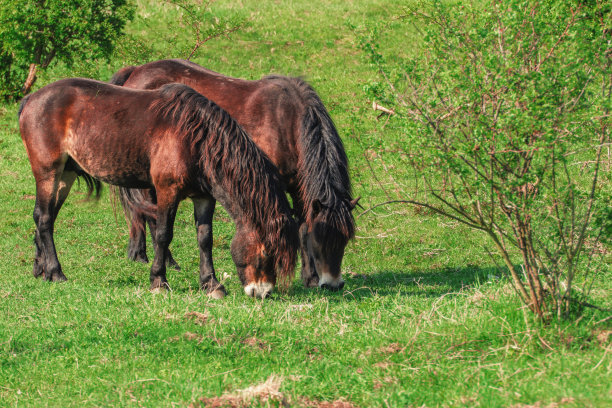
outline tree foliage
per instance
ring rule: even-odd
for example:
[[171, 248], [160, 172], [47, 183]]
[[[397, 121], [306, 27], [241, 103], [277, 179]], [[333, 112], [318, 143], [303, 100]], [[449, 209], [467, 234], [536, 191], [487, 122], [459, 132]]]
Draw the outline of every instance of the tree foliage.
[[[533, 312], [546, 320], [554, 315], [567, 316], [576, 299], [589, 291], [589, 279], [595, 277], [593, 256], [609, 250], [610, 214], [610, 96], [612, 91], [611, 6], [605, 1], [488, 1], [486, 5], [460, 4], [437, 1], [406, 10], [400, 21], [418, 27], [424, 42], [417, 57], [386, 56], [379, 42], [376, 28], [360, 39], [381, 79], [367, 88], [372, 97], [395, 104], [396, 120], [404, 129], [406, 138], [401, 150], [415, 171], [416, 192], [405, 201], [425, 206], [486, 233], [503, 260], [517, 293]], [[575, 289], [576, 277], [580, 277], [581, 291]]]
[[126, 0], [0, 0], [0, 79], [2, 83], [2, 95], [6, 98], [16, 98], [27, 92], [35, 79], [36, 69], [44, 69], [54, 62], [61, 61], [70, 65], [76, 60], [93, 60], [97, 58], [110, 56], [117, 40], [121, 37], [125, 23], [133, 17], [134, 7]]

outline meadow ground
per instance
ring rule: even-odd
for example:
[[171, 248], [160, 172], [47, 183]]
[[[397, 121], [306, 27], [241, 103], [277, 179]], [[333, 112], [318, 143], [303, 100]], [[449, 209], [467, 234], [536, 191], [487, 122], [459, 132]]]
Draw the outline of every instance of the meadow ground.
[[[127, 226], [105, 191], [99, 202], [84, 202], [84, 185], [74, 188], [59, 216], [55, 234], [59, 257], [69, 282], [53, 285], [32, 278], [34, 182], [18, 130], [15, 103], [0, 106], [0, 406], [140, 406], [235, 405], [338, 407], [467, 406], [561, 407], [608, 406], [612, 399], [609, 313], [588, 309], [582, 318], [543, 327], [521, 306], [485, 249], [490, 246], [484, 237], [455, 222], [402, 204], [380, 206], [371, 211], [356, 209], [357, 235], [347, 248], [342, 268], [347, 287], [338, 293], [304, 289], [297, 278], [286, 293], [277, 292], [264, 302], [244, 296], [228, 251], [234, 227], [220, 206], [215, 215], [214, 260], [230, 296], [212, 301], [197, 290], [198, 255], [190, 203], [181, 203], [171, 247], [183, 270], [168, 272], [172, 292], [156, 296], [148, 292], [148, 266], [126, 260]], [[386, 46], [408, 54], [418, 40], [412, 32], [393, 30], [393, 17], [400, 9], [384, 1], [288, 1], [213, 2], [212, 14], [220, 16], [242, 15], [250, 23], [229, 37], [209, 41], [198, 50], [193, 61], [225, 74], [254, 80], [270, 73], [302, 76], [315, 87], [335, 121], [349, 157], [354, 193], [366, 209], [382, 202], [399, 199], [410, 180], [401, 160], [382, 163], [378, 154], [401, 140], [401, 132], [371, 109], [362, 87], [375, 76], [357, 47], [355, 34], [345, 22], [361, 27], [372, 22], [391, 21], [389, 34], [383, 37]], [[138, 17], [127, 30], [140, 41], [140, 48], [124, 47], [112, 61], [95, 66], [57, 67], [40, 77], [37, 87], [66, 76], [90, 76], [106, 80], [123, 64], [188, 55], [194, 38], [175, 7], [138, 0]], [[604, 308], [611, 308], [609, 273], [597, 280], [591, 299]]]

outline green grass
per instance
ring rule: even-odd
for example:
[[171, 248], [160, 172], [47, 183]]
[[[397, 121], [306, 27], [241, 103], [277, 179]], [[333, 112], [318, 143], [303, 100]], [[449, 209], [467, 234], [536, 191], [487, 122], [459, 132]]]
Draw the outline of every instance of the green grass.
[[[126, 261], [127, 228], [119, 211], [115, 214], [107, 193], [98, 203], [84, 202], [84, 186], [74, 188], [57, 221], [55, 238], [59, 257], [69, 282], [52, 285], [32, 278], [34, 182], [18, 131], [15, 105], [0, 106], [0, 322], [0, 406], [185, 406], [203, 399], [231, 394], [277, 376], [284, 399], [295, 406], [343, 400], [360, 407], [481, 406], [607, 406], [611, 399], [610, 323], [605, 312], [588, 310], [581, 319], [541, 327], [520, 304], [486, 252], [486, 238], [454, 222], [402, 205], [383, 206], [364, 214], [357, 208], [357, 238], [348, 245], [342, 269], [347, 283], [344, 292], [334, 293], [302, 288], [297, 278], [287, 293], [277, 293], [264, 302], [247, 298], [242, 292], [228, 251], [234, 227], [220, 206], [215, 216], [214, 257], [217, 271], [231, 294], [217, 302], [200, 293], [197, 282], [198, 254], [189, 202], [180, 206], [172, 248], [183, 270], [167, 274], [173, 291], [163, 296], [148, 293], [148, 265]], [[194, 61], [229, 75], [253, 79], [272, 73], [304, 76], [318, 91], [335, 121], [349, 156], [354, 189], [365, 208], [400, 197], [402, 189], [410, 183], [400, 159], [384, 164], [375, 156], [401, 140], [401, 132], [373, 113], [361, 87], [375, 76], [358, 49], [353, 32], [344, 23], [347, 19], [358, 25], [389, 19], [397, 10], [387, 2], [374, 0], [352, 1], [289, 1], [214, 2], [213, 13], [226, 17], [236, 12], [249, 18], [249, 26], [225, 39], [212, 40], [200, 49]], [[128, 28], [146, 43], [142, 58], [184, 57], [192, 39], [173, 9], [139, 0], [140, 16]], [[105, 80], [125, 63], [146, 62], [126, 54], [94, 67], [54, 68], [39, 79], [38, 86], [63, 77], [89, 74]], [[392, 31], [384, 37], [388, 46], [409, 53], [415, 34]], [[593, 303], [610, 308], [610, 274], [599, 279], [593, 291]], [[205, 322], [189, 318], [190, 311], [206, 314]]]

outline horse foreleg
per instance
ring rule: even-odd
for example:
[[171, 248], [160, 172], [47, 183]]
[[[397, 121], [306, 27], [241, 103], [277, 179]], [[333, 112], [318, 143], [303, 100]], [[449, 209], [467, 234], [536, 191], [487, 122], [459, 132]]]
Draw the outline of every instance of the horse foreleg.
[[298, 221], [299, 225], [300, 252], [301, 258], [301, 277], [304, 287], [318, 287], [319, 278], [317, 274], [314, 262], [310, 256], [307, 244], [308, 240], [308, 227], [305, 221], [304, 210], [304, 206], [298, 189], [294, 187], [295, 188], [289, 188], [289, 192], [292, 198], [294, 215]]
[[300, 241], [301, 265], [302, 263], [301, 278], [305, 287], [318, 287], [319, 283], [319, 279], [314, 262], [309, 253], [307, 244], [308, 240], [308, 227], [305, 222], [300, 225], [299, 233]]
[[157, 221], [154, 244], [155, 250], [155, 257], [151, 268], [150, 279], [151, 285], [150, 287], [152, 291], [163, 290], [169, 288], [166, 277], [166, 266], [168, 247], [173, 237], [173, 226], [178, 205], [178, 197], [174, 192], [166, 191], [158, 194], [157, 215]]
[[212, 246], [213, 242], [212, 225], [212, 221], [216, 200], [211, 197], [201, 199], [193, 199], [194, 209], [194, 216], [197, 232], [197, 236], [200, 253], [200, 288], [206, 291], [208, 295], [216, 299], [224, 297], [227, 293], [223, 285], [218, 281], [216, 277], [212, 259]]
[[[180, 267], [173, 257], [169, 247], [166, 252], [166, 265], [172, 268], [177, 271], [179, 271], [182, 269]], [[155, 219], [149, 217], [145, 217], [150, 230], [151, 235], [154, 246], [155, 245], [157, 224]], [[144, 243], [144, 236], [143, 241]]]

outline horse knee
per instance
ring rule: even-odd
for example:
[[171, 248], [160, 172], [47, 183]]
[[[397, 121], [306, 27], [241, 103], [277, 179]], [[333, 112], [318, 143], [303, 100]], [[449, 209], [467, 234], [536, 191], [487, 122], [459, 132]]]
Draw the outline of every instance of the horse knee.
[[41, 214], [41, 210], [39, 206], [35, 206], [33, 213], [33, 218], [36, 225], [38, 226]]
[[52, 226], [53, 221], [51, 216], [48, 212], [43, 212], [37, 207], [34, 211], [33, 217], [37, 228], [39, 232], [45, 232], [50, 230]]
[[167, 247], [171, 241], [173, 237], [173, 233], [172, 229], [166, 228], [160, 228], [158, 227], [155, 234], [155, 238], [156, 244], [160, 246], [161, 247]]

